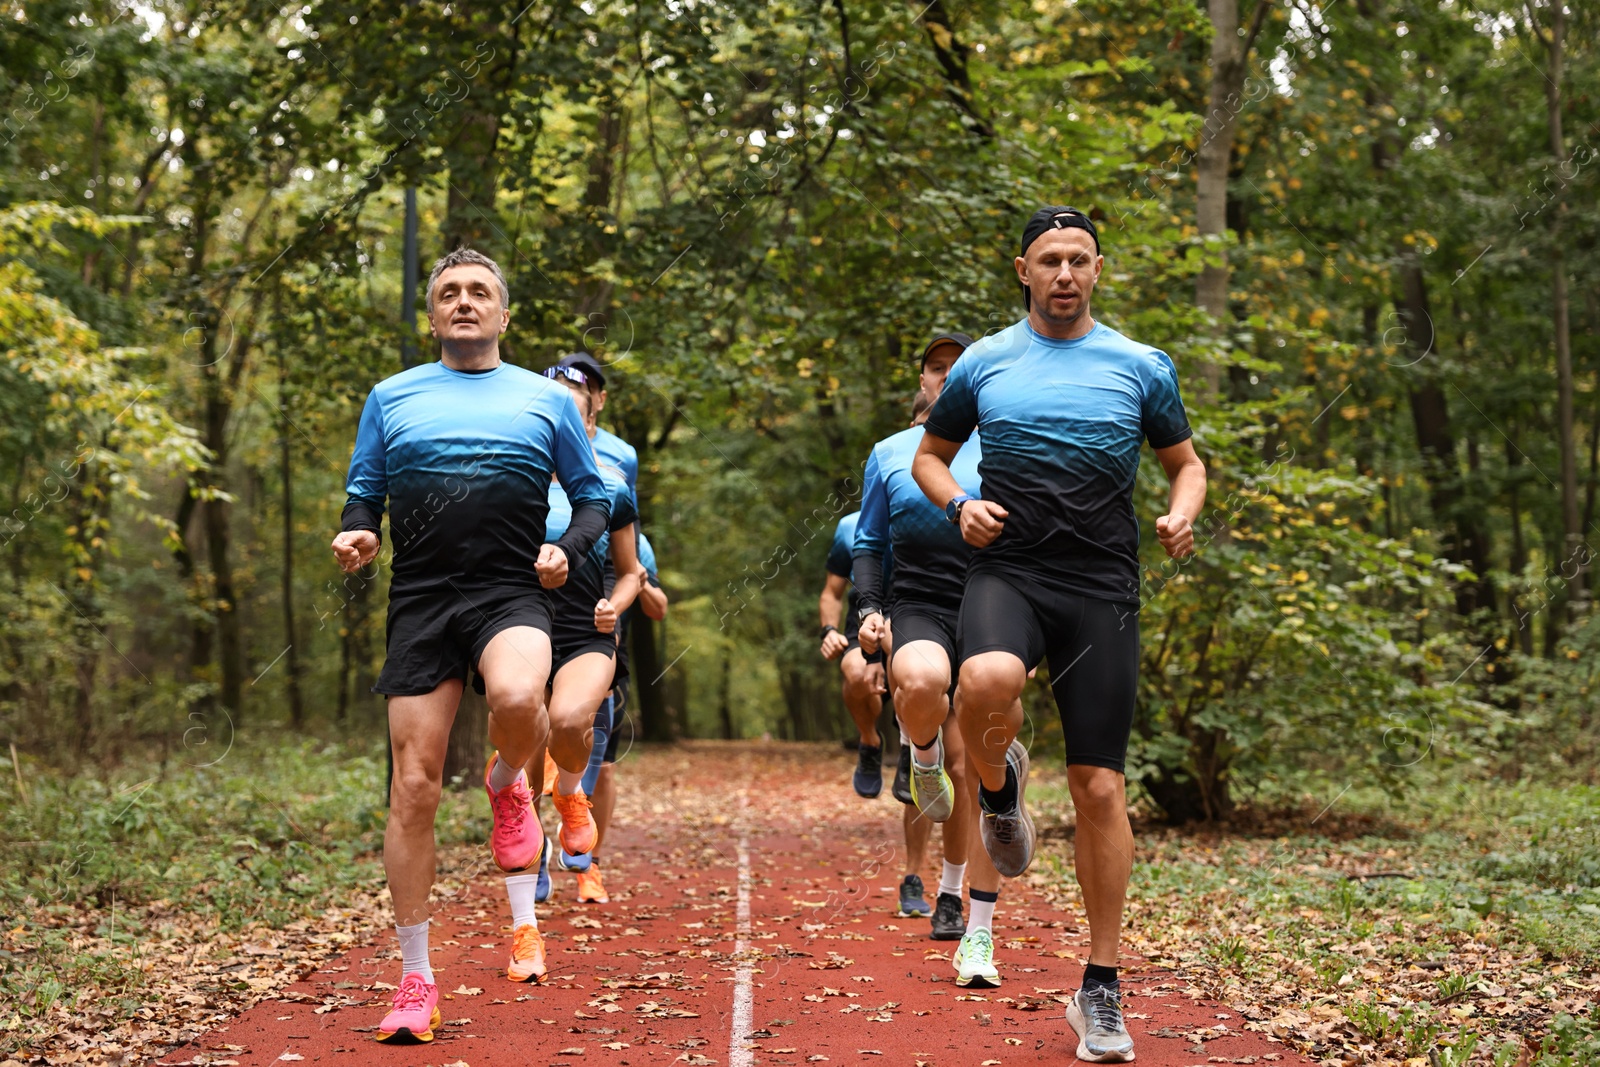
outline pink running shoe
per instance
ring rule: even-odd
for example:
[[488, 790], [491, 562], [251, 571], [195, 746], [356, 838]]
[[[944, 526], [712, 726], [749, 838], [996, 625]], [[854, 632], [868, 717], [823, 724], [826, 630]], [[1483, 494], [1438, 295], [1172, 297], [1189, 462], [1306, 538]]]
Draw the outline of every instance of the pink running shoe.
[[485, 772], [485, 788], [491, 802], [493, 817], [490, 844], [494, 860], [503, 872], [514, 873], [526, 870], [539, 862], [544, 840], [543, 830], [532, 808], [533, 797], [528, 787], [525, 772], [519, 771], [516, 781], [497, 793], [489, 783], [489, 775], [498, 757], [497, 753], [490, 756]]
[[438, 1007], [439, 993], [437, 985], [428, 983], [419, 972], [405, 975], [393, 998], [392, 1009], [380, 1024], [376, 1038], [379, 1042], [412, 1043], [427, 1043], [434, 1039], [433, 1028], [440, 1025], [441, 1017]]

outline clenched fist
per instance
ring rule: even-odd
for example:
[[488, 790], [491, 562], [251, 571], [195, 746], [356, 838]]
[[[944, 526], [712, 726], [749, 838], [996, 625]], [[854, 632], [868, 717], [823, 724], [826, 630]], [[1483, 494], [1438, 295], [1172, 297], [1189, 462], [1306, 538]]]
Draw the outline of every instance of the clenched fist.
[[330, 546], [342, 571], [352, 573], [371, 562], [378, 552], [380, 539], [372, 531], [360, 530], [342, 532], [336, 536]]

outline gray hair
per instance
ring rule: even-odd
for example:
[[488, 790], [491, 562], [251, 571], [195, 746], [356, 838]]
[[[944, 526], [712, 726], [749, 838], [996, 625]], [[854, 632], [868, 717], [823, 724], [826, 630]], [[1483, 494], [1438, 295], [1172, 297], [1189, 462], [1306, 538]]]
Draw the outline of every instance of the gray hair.
[[479, 265], [488, 268], [495, 277], [499, 291], [502, 308], [509, 307], [509, 290], [504, 274], [497, 263], [485, 255], [470, 248], [462, 247], [451, 251], [436, 261], [430, 274], [426, 290], [426, 302], [427, 312], [431, 315], [434, 309], [434, 288], [441, 274], [449, 268], [464, 265]]

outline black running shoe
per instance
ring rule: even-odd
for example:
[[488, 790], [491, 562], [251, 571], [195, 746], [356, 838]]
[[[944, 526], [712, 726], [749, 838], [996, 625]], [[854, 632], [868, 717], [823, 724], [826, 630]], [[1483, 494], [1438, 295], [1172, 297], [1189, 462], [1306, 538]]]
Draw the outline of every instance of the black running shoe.
[[905, 805], [910, 805], [914, 803], [910, 788], [910, 774], [911, 746], [903, 742], [900, 746], [896, 772], [891, 789], [892, 795], [896, 800]]
[[962, 912], [962, 903], [959, 896], [942, 892], [937, 895], [935, 908], [931, 923], [931, 939], [936, 940], [961, 940], [966, 932], [966, 928]]
[[923, 884], [919, 876], [915, 874], [908, 874], [902, 881], [899, 891], [899, 917], [927, 917], [932, 910], [925, 898]]
[[876, 798], [880, 794], [882, 786], [882, 747], [861, 745], [858, 750], [858, 764], [853, 777], [853, 786], [858, 795], [866, 799]]

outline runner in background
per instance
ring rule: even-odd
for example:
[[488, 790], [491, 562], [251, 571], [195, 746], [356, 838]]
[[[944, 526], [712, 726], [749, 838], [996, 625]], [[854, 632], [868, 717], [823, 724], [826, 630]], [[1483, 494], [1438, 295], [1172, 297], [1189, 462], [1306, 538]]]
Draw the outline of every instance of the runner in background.
[[[954, 957], [959, 986], [994, 987], [1000, 981], [992, 959], [992, 914], [999, 887], [998, 875], [985, 860], [973, 865], [972, 887], [975, 923], [962, 923], [961, 895], [976, 831], [976, 792], [949, 699], [954, 686], [955, 628], [970, 549], [930, 503], [911, 476], [910, 464], [922, 435], [919, 418], [911, 426], [872, 447], [865, 469], [862, 512], [857, 524], [854, 557], [863, 649], [873, 649], [890, 628], [885, 613], [893, 617], [889, 675], [901, 730], [913, 740], [908, 744], [913, 802], [923, 819], [943, 823], [944, 863], [930, 929], [934, 940], [963, 940]], [[972, 341], [966, 334], [937, 335], [922, 351], [919, 373], [921, 397], [937, 399], [947, 374]], [[972, 441], [953, 465], [964, 484], [977, 491], [978, 442]], [[888, 583], [882, 579], [883, 561], [891, 552], [897, 564]]]
[[[862, 737], [853, 784], [857, 794], [869, 800], [878, 796], [882, 787], [882, 741], [876, 726], [882, 712], [882, 698], [887, 689], [887, 656], [881, 648], [869, 657], [861, 650], [857, 636], [857, 603], [851, 590], [846, 613], [846, 592], [851, 580], [851, 554], [858, 512], [842, 517], [834, 531], [826, 564], [828, 577], [818, 605], [821, 619], [821, 654], [828, 659], [840, 658], [844, 676], [843, 693], [846, 706]], [[903, 917], [920, 917], [930, 914], [919, 872], [924, 864], [932, 826], [909, 808], [902, 813], [906, 866], [899, 889], [897, 914]], [[909, 804], [909, 787], [897, 779], [895, 797], [903, 804]]]
[[[594, 724], [613, 682], [618, 622], [637, 594], [640, 570], [634, 537], [635, 521], [631, 498], [619, 473], [608, 467], [601, 470], [612, 497], [612, 511], [607, 531], [580, 562], [561, 589], [552, 596], [552, 679], [549, 700], [551, 726], [549, 747], [556, 765], [557, 779], [552, 797], [561, 819], [560, 845], [567, 854], [586, 855], [599, 846], [599, 833], [586, 776], [595, 748], [603, 749], [605, 740], [594, 736]], [[541, 981], [546, 973], [545, 950], [536, 919], [538, 879], [537, 873], [509, 875], [505, 881], [512, 912], [512, 948], [506, 974], [514, 981]], [[582, 371], [558, 365], [544, 374], [567, 385], [586, 424], [593, 417]], [[563, 485], [551, 482], [546, 536], [559, 535], [572, 514]], [[530, 759], [527, 769], [530, 782], [541, 786], [546, 767], [542, 750]], [[609, 595], [605, 588], [605, 560], [610, 559], [621, 577]]]
[[[557, 373], [579, 372], [590, 402], [586, 426], [599, 465], [617, 472], [625, 482], [637, 516], [638, 452], [623, 439], [599, 426], [598, 417], [608, 401], [606, 378], [597, 358], [582, 352], [565, 355], [553, 368]], [[614, 778], [609, 772], [602, 776], [599, 768], [607, 763], [606, 754], [615, 751], [614, 737], [622, 725], [630, 678], [625, 621], [619, 630], [612, 691], [596, 711], [590, 769], [585, 774], [584, 788], [594, 804], [597, 825], [614, 810]], [[536, 895], [539, 902], [549, 899], [552, 888], [548, 870], [553, 861], [559, 869], [577, 874], [577, 897], [580, 902], [609, 903], [599, 869], [591, 870], [594, 854], [574, 855], [549, 843], [541, 858]], [[617, 575], [609, 557], [605, 562], [605, 586], [608, 596], [615, 586]], [[545, 779], [547, 793], [556, 773], [547, 756]], [[636, 520], [635, 539], [643, 536]]]

